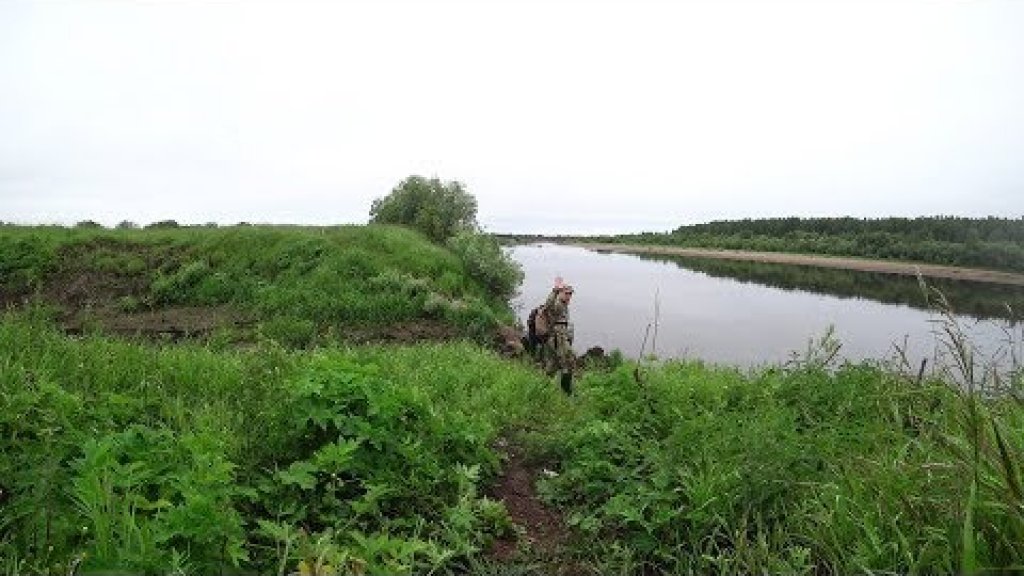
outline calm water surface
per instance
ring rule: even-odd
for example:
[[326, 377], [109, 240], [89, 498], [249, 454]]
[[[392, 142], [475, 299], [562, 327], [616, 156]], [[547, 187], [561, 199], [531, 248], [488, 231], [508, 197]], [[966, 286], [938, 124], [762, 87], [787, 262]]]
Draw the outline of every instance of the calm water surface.
[[[691, 269], [683, 262], [646, 259], [634, 255], [601, 253], [582, 248], [545, 244], [510, 247], [510, 255], [523, 266], [526, 275], [520, 296], [513, 302], [523, 323], [531, 308], [544, 301], [557, 275], [574, 285], [575, 293], [571, 307], [578, 353], [597, 345], [608, 351], [619, 349], [626, 357], [637, 358], [647, 332], [646, 353], [654, 352], [660, 358], [695, 358], [714, 363], [752, 367], [783, 362], [806, 350], [810, 340], [820, 338], [831, 326], [842, 345], [840, 356], [851, 360], [892, 358], [897, 345], [906, 348], [915, 367], [923, 357], [934, 361], [944, 350], [936, 336], [938, 315], [928, 310], [850, 295], [848, 285], [841, 296], [769, 285], [746, 278], [741, 280]], [[1007, 330], [1019, 338], [1021, 327], [1004, 320], [961, 315], [956, 318], [979, 350], [979, 361], [1007, 351]], [[858, 284], [843, 270], [846, 285]], [[877, 274], [863, 285], [878, 285]], [[1024, 290], [1015, 289], [1012, 298], [1024, 295]]]

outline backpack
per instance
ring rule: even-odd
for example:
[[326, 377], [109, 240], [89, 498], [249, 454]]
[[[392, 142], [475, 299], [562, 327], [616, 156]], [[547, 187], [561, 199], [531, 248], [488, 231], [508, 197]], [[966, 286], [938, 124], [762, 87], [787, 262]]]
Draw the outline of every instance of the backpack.
[[546, 340], [550, 329], [550, 322], [547, 313], [546, 306], [542, 304], [531, 311], [528, 318], [528, 333], [532, 341], [537, 342], [542, 342]]

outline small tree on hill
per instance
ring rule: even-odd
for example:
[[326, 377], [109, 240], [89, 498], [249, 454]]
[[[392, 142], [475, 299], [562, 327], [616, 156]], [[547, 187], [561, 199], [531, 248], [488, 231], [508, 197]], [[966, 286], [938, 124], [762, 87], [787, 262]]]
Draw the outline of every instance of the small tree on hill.
[[441, 243], [461, 232], [479, 230], [476, 219], [477, 205], [476, 199], [466, 191], [464, 185], [458, 181], [443, 182], [436, 177], [429, 179], [419, 176], [410, 176], [404, 180], [385, 197], [374, 200], [370, 212], [370, 223], [395, 224], [409, 226], [422, 232], [435, 242]]

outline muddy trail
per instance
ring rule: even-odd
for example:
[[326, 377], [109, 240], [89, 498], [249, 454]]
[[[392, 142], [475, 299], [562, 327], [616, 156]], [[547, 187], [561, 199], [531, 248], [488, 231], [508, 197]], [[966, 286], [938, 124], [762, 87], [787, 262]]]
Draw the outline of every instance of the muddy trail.
[[533, 574], [576, 576], [591, 574], [569, 556], [571, 533], [563, 517], [541, 500], [537, 492], [537, 482], [543, 475], [555, 474], [543, 463], [530, 458], [520, 443], [506, 437], [499, 440], [496, 447], [503, 459], [502, 472], [490, 491], [489, 496], [503, 503], [516, 529], [515, 533], [506, 535], [495, 542], [487, 553], [490, 559], [500, 565], [521, 567]]

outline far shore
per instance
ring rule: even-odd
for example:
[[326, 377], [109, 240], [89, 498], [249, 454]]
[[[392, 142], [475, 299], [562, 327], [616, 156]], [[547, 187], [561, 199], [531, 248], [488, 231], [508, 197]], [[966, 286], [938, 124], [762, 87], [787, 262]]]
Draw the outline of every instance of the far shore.
[[801, 254], [691, 248], [670, 246], [575, 242], [558, 243], [606, 252], [671, 255], [811, 266], [873, 272], [971, 281], [1024, 286], [1024, 274], [1009, 272], [919, 263]]

